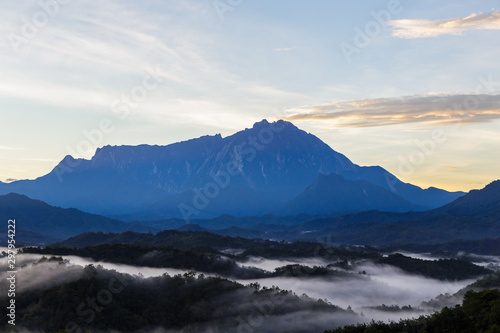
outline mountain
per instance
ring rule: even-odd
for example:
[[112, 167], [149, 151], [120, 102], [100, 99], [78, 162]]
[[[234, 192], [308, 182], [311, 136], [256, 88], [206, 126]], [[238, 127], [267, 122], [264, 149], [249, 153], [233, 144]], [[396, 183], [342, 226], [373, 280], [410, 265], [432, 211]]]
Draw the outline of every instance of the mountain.
[[0, 197], [0, 220], [5, 221], [9, 219], [15, 219], [16, 223], [16, 241], [23, 243], [32, 243], [41, 244], [63, 239], [89, 231], [120, 232], [131, 230], [139, 232], [144, 232], [157, 231], [156, 229], [138, 224], [131, 224], [101, 216], [85, 213], [76, 209], [65, 209], [51, 206], [41, 201], [31, 199], [23, 195], [11, 193]]
[[[274, 212], [299, 195], [321, 175], [337, 174], [353, 181], [364, 180], [389, 191], [410, 203], [425, 208], [435, 208], [450, 202], [464, 193], [460, 192], [451, 193], [433, 188], [424, 190], [413, 185], [404, 183], [381, 167], [361, 167], [353, 163], [345, 156], [335, 151], [315, 136], [299, 129], [291, 123], [283, 121], [271, 123], [264, 120], [244, 130], [224, 138], [220, 135], [206, 136], [165, 146], [106, 146], [98, 149], [90, 160], [76, 159], [67, 155], [49, 174], [34, 180], [26, 180], [0, 184], [0, 194], [15, 192], [65, 208], [74, 207], [88, 212], [132, 219], [151, 220], [176, 217], [188, 220], [230, 214], [238, 216], [261, 215]], [[396, 210], [406, 210], [406, 203]]]
[[450, 254], [457, 254], [463, 255], [467, 253], [478, 255], [500, 256], [500, 237], [496, 238], [488, 238], [476, 240], [456, 240], [449, 242], [438, 244], [406, 244], [395, 247], [390, 247], [384, 250], [393, 252], [396, 251], [407, 251], [415, 253], [434, 253], [441, 254], [445, 253]]
[[[235, 228], [227, 228], [212, 231], [221, 235], [284, 240], [290, 241], [297, 240], [306, 240], [325, 243], [338, 244], [359, 244], [380, 246], [392, 245], [397, 246], [411, 244], [440, 244], [451, 242], [464, 245], [464, 249], [471, 247], [476, 243], [464, 243], [465, 240], [482, 240], [476, 248], [493, 246], [491, 242], [484, 239], [500, 237], [500, 181], [496, 180], [481, 190], [475, 190], [445, 206], [432, 210], [421, 212], [408, 212], [402, 213], [371, 210], [334, 217], [312, 218], [304, 223], [288, 226], [270, 225], [262, 224], [251, 226]], [[480, 251], [497, 251], [494, 246]]]
[[[65, 238], [92, 231], [112, 232], [116, 233], [125, 231], [152, 232], [168, 229], [193, 230], [208, 230], [213, 233], [225, 236], [282, 240], [304, 240], [336, 244], [393, 245], [418, 244], [432, 244], [438, 249], [442, 248], [438, 244], [459, 240], [481, 240], [500, 237], [500, 181], [495, 181], [481, 190], [475, 190], [445, 206], [424, 212], [407, 212], [403, 213], [372, 210], [338, 216], [300, 214], [283, 217], [268, 215], [257, 217], [240, 217], [225, 215], [205, 220], [198, 219], [189, 224], [179, 219], [126, 223], [101, 216], [89, 214], [73, 209], [64, 209], [50, 206], [40, 201], [30, 199], [22, 195], [12, 194], [0, 197], [0, 219], [17, 218], [18, 239], [30, 244], [46, 244]], [[475, 243], [453, 242], [453, 248], [484, 248], [480, 251], [497, 251], [493, 247], [496, 240]], [[76, 242], [80, 240], [100, 242], [103, 238], [88, 234], [74, 238]], [[159, 239], [169, 235], [175, 238], [179, 231], [162, 232], [161, 236], [145, 235], [144, 238]], [[109, 236], [111, 240], [122, 242], [126, 239], [135, 242], [140, 240], [129, 236], [134, 234], [128, 233], [118, 240], [113, 234]], [[320, 176], [322, 178], [349, 183], [338, 176]], [[186, 242], [193, 241], [187, 233]], [[352, 193], [352, 187], [348, 187], [347, 193]], [[479, 209], [473, 210], [477, 205], [481, 205]]]
[[357, 211], [371, 210], [376, 209], [386, 211], [399, 211], [422, 210], [422, 207], [411, 203], [405, 200], [401, 197], [388, 190], [364, 180], [351, 181], [337, 174], [323, 175], [321, 174], [312, 185], [308, 187], [298, 196], [285, 205], [281, 212], [288, 215], [302, 213], [315, 214], [328, 213], [332, 211], [350, 210]]
[[468, 193], [467, 194], [444, 206], [434, 210], [432, 213], [437, 214], [447, 214], [471, 216], [486, 218], [491, 218], [493, 222], [498, 222], [500, 219], [500, 180], [496, 180], [480, 190], [473, 190]]
[[[371, 211], [340, 217], [312, 220], [295, 227], [295, 238], [303, 238], [304, 231], [321, 230], [304, 234], [308, 237], [326, 237], [332, 242], [378, 245], [390, 244], [419, 243], [431, 244], [448, 242], [456, 240], [477, 240], [495, 237], [500, 237], [500, 180], [491, 183], [481, 190], [474, 190], [445, 206], [425, 212], [403, 213], [394, 213]], [[289, 229], [286, 234], [290, 235]]]
[[58, 243], [52, 244], [52, 246], [77, 248], [100, 245], [101, 244], [129, 244], [153, 246], [171, 246], [179, 249], [188, 250], [196, 247], [200, 248], [209, 246], [218, 249], [246, 249], [253, 246], [254, 247], [263, 246], [263, 244], [273, 244], [269, 241], [255, 240], [240, 238], [234, 238], [203, 231], [195, 231], [187, 230], [183, 231], [177, 230], [168, 230], [159, 232], [156, 235], [133, 232], [116, 233], [90, 232], [78, 235]]
[[184, 220], [175, 218], [171, 219], [147, 221], [140, 221], [141, 225], [146, 225], [161, 230], [178, 229], [183, 227], [187, 224], [199, 225], [201, 227], [208, 230], [215, 230], [228, 228], [235, 226], [246, 228], [258, 227], [262, 225], [271, 226], [295, 226], [314, 219], [321, 218], [339, 216], [353, 212], [344, 211], [333, 214], [317, 214], [313, 215], [305, 214], [300, 214], [284, 216], [269, 215], [239, 217], [231, 215], [222, 215], [215, 218], [205, 219], [193, 219], [188, 222]]

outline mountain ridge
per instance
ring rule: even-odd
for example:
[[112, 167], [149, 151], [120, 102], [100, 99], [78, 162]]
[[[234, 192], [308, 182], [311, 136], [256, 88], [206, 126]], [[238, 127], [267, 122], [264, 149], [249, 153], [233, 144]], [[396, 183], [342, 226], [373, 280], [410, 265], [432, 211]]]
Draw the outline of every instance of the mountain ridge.
[[300, 129], [291, 123], [280, 120], [272, 123], [264, 120], [246, 129], [226, 137], [216, 134], [166, 145], [106, 146], [99, 148], [90, 160], [76, 159], [68, 155], [48, 174], [33, 180], [19, 181], [0, 185], [0, 195], [15, 191], [63, 208], [75, 207], [87, 212], [110, 216], [125, 215], [135, 215], [136, 219], [191, 218], [210, 218], [225, 214], [240, 216], [261, 215], [274, 212], [301, 193], [316, 180], [320, 174], [338, 174], [351, 181], [363, 180], [385, 189], [413, 204], [427, 209], [434, 208], [450, 202], [463, 194], [462, 192], [447, 192], [443, 190], [423, 189], [401, 181], [380, 166], [364, 167], [354, 164], [344, 155], [337, 152], [315, 136]]
[[[494, 237], [500, 237], [500, 207], [500, 182], [496, 181], [481, 190], [473, 191], [449, 204], [437, 209], [421, 212], [410, 212], [402, 213], [371, 210], [341, 214], [336, 216], [300, 214], [282, 217], [272, 215], [241, 217], [223, 215], [216, 218], [203, 220], [193, 220], [191, 224], [181, 219], [147, 222], [149, 221], [128, 223], [93, 214], [88, 214], [75, 209], [65, 209], [51, 206], [39, 200], [33, 200], [25, 196], [13, 193], [0, 197], [0, 219], [17, 218], [18, 239], [24, 244], [45, 244], [84, 233], [92, 232], [119, 233], [126, 231], [153, 232], [170, 229], [185, 230], [206, 230], [213, 233], [225, 236], [282, 240], [289, 241], [302, 240], [333, 244], [359, 244], [376, 246], [412, 244], [436, 244], [459, 240], [479, 240]], [[485, 206], [495, 208], [490, 211], [484, 212], [480, 210], [472, 214], [464, 209], [474, 204], [478, 197], [482, 198]], [[449, 213], [449, 207], [458, 208], [458, 212]], [[459, 214], [461, 209], [467, 214]]]
[[331, 212], [333, 210], [352, 210], [363, 211], [375, 209], [395, 212], [416, 210], [417, 211], [424, 210], [423, 207], [413, 204], [405, 200], [401, 197], [386, 189], [364, 180], [347, 180], [343, 176], [335, 174], [324, 175], [320, 174], [313, 184], [305, 189], [301, 194], [290, 201], [280, 212], [289, 215], [301, 213], [313, 213], [318, 214]]
[[[500, 180], [491, 183], [481, 190], [474, 190], [450, 203], [439, 208], [422, 212], [383, 212], [376, 210], [366, 211], [335, 217], [329, 217], [310, 220], [290, 228], [271, 229], [263, 226], [259, 229], [253, 228], [228, 229], [216, 231], [220, 234], [224, 235], [245, 237], [247, 234], [253, 237], [274, 238], [280, 237], [286, 240], [312, 240], [335, 244], [361, 244], [378, 246], [383, 245], [414, 244], [434, 244], [462, 240], [478, 240], [500, 236]], [[487, 211], [480, 207], [472, 211], [469, 207], [475, 207], [479, 197], [484, 207], [493, 207]]]
[[[141, 225], [137, 223], [128, 223], [95, 214], [86, 213], [74, 208], [62, 208], [52, 206], [40, 200], [30, 198], [24, 195], [13, 193], [8, 194], [0, 196], [0, 219], [5, 220], [12, 219], [16, 220], [16, 233], [18, 241], [25, 242], [31, 238], [37, 237], [37, 238], [50, 240], [57, 239], [64, 239], [81, 233], [91, 231], [120, 232], [131, 230], [142, 232], [158, 231], [155, 228]], [[30, 238], [22, 238], [28, 236]]]

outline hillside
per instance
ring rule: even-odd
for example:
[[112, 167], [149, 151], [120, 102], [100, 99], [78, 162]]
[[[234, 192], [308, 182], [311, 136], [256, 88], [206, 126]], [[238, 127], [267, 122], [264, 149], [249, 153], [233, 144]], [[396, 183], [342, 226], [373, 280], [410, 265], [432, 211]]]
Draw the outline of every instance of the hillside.
[[353, 211], [363, 211], [376, 209], [384, 211], [399, 211], [422, 210], [422, 207], [411, 203], [405, 200], [401, 197], [388, 190], [363, 180], [352, 181], [336, 174], [319, 175], [315, 182], [304, 190], [301, 194], [286, 204], [284, 208], [280, 211], [282, 214], [289, 215], [301, 213], [315, 214], [328, 213], [334, 211], [350, 210]]
[[115, 232], [131, 231], [144, 232], [156, 231], [156, 229], [135, 223], [128, 224], [124, 222], [101, 216], [87, 213], [74, 209], [65, 209], [51, 206], [41, 201], [31, 199], [23, 195], [11, 193], [0, 197], [0, 219], [6, 221], [9, 219], [16, 219], [16, 233], [18, 240], [36, 244], [52, 242], [58, 239], [65, 239], [86, 232], [92, 231]]

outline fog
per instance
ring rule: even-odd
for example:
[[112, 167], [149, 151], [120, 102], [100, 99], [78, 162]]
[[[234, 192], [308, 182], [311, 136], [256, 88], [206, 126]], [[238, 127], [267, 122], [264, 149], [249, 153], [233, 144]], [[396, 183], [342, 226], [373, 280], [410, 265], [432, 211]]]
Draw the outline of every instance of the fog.
[[287, 332], [291, 333], [312, 332], [322, 332], [327, 329], [331, 329], [342, 326], [354, 324], [359, 322], [359, 317], [354, 314], [338, 313], [319, 311], [306, 310], [304, 311], [297, 311], [286, 314], [256, 316], [251, 318], [240, 318], [241, 322], [239, 326], [223, 327], [211, 324], [193, 327], [189, 326], [185, 327], [181, 330], [173, 330], [157, 331], [157, 333], [215, 333], [237, 332], [240, 333], [264, 333]]
[[[471, 253], [458, 252], [460, 253], [455, 254], [459, 257], [463, 257], [468, 260], [477, 265], [490, 268], [490, 269], [494, 269], [498, 270], [498, 266], [500, 266], [500, 256], [482, 255]], [[442, 256], [434, 255], [430, 253], [414, 253], [402, 251], [398, 251], [396, 252], [392, 252], [392, 254], [399, 253], [412, 258], [426, 260], [434, 261], [439, 259], [443, 259], [450, 258], [450, 256]], [[452, 259], [456, 256], [451, 256]]]
[[500, 257], [498, 256], [480, 255], [472, 254], [468, 254], [464, 256], [472, 262], [477, 265], [489, 268], [489, 269], [496, 270], [496, 271], [500, 270]]
[[414, 253], [403, 251], [395, 251], [397, 252], [393, 252], [390, 254], [394, 254], [398, 253], [403, 255], [409, 257], [416, 259], [419, 259], [431, 261], [435, 261], [444, 257], [435, 256], [430, 253]]
[[[34, 265], [43, 256], [28, 254], [18, 254], [16, 257], [16, 290], [19, 292], [25, 292], [34, 288], [43, 289], [79, 279], [83, 272], [81, 268], [77, 267], [66, 267], [66, 265], [55, 262], [45, 262]], [[0, 290], [6, 290], [8, 273], [8, 258], [4, 257], [0, 259]]]
[[[254, 290], [245, 289], [235, 291], [209, 301], [209, 306], [217, 310], [211, 322], [195, 327], [186, 327], [180, 332], [269, 332], [286, 331], [291, 332], [318, 331], [343, 325], [354, 323], [360, 319], [354, 314], [342, 313], [324, 310], [312, 311], [312, 303], [303, 303], [296, 299], [291, 302], [286, 301], [281, 297], [265, 297], [258, 302], [250, 300]], [[76, 280], [83, 275], [83, 267], [89, 264], [124, 273], [131, 273], [137, 279], [161, 275], [165, 273], [172, 274], [183, 273], [183, 270], [149, 268], [97, 262], [76, 256], [62, 256], [66, 261], [53, 261], [37, 262], [44, 256], [28, 254], [18, 254], [16, 260], [18, 264], [17, 274], [18, 280], [16, 286], [19, 292], [27, 292], [34, 288], [43, 289]], [[6, 271], [7, 258], [1, 258], [0, 263], [2, 270]], [[159, 329], [155, 332], [176, 332]], [[5, 277], [3, 272], [2, 280], [6, 281]], [[200, 305], [192, 304], [193, 308]], [[50, 254], [44, 257], [51, 258]], [[228, 323], [227, 318], [232, 318]]]
[[306, 258], [308, 259], [301, 258], [295, 259], [297, 258], [277, 259], [268, 259], [257, 257], [249, 257], [247, 261], [237, 263], [241, 266], [251, 266], [259, 268], [268, 271], [274, 271], [276, 268], [288, 265], [294, 264], [298, 264], [310, 267], [317, 266], [325, 266], [329, 263], [320, 258]]
[[[391, 266], [385, 265], [375, 265], [370, 262], [355, 266], [355, 272], [365, 271], [366, 275], [361, 275], [355, 277], [326, 279], [322, 278], [298, 278], [282, 277], [261, 279], [243, 280], [237, 281], [243, 284], [247, 284], [251, 282], [257, 282], [262, 286], [270, 287], [277, 286], [282, 289], [291, 290], [300, 295], [304, 293], [311, 297], [325, 299], [331, 303], [344, 308], [351, 306], [354, 311], [365, 314], [365, 320], [397, 320], [401, 318], [417, 317], [424, 313], [404, 312], [391, 313], [365, 308], [384, 304], [388, 305], [409, 306], [415, 308], [419, 307], [423, 301], [427, 301], [441, 294], [447, 293], [452, 294], [476, 280], [466, 280], [455, 282], [442, 281], [409, 274]], [[431, 309], [424, 312], [431, 313]], [[267, 264], [262, 262], [262, 266]]]
[[169, 275], [185, 274], [189, 270], [185, 270], [170, 268], [159, 268], [138, 266], [134, 266], [122, 264], [118, 264], [105, 262], [101, 261], [97, 262], [93, 260], [88, 258], [84, 258], [76, 256], [61, 256], [65, 259], [69, 260], [70, 263], [74, 265], [85, 266], [90, 264], [95, 266], [97, 265], [101, 266], [106, 269], [110, 270], [114, 270], [120, 273], [128, 274], [133, 276], [136, 275], [146, 278], [151, 277], [160, 276], [166, 273]]
[[[26, 292], [33, 289], [47, 289], [65, 283], [77, 280], [83, 275], [83, 267], [91, 264], [95, 266], [99, 265], [106, 269], [128, 274], [134, 276], [147, 278], [149, 277], [160, 276], [166, 273], [170, 275], [183, 274], [188, 271], [169, 268], [161, 268], [141, 267], [94, 261], [95, 260], [72, 256], [58, 256], [68, 261], [63, 263], [52, 261], [37, 263], [42, 257], [50, 258], [52, 255], [24, 254], [16, 254], [16, 267], [17, 275], [16, 288], [17, 292]], [[9, 270], [7, 266], [8, 262], [8, 258], [4, 257], [0, 259], [0, 291], [3, 295], [8, 288], [8, 283], [7, 279]], [[205, 274], [207, 277], [211, 274]]]
[[[362, 317], [326, 314], [308, 311], [297, 312], [261, 317], [262, 323], [258, 328], [253, 326], [241, 332], [272, 332], [278, 330], [286, 330], [288, 325], [292, 328], [301, 327], [309, 330], [321, 327], [333, 327], [343, 321], [347, 323], [360, 322], [368, 322], [372, 320], [397, 320], [432, 313], [432, 309], [423, 309], [415, 311], [386, 312], [369, 307], [384, 305], [410, 306], [415, 309], [421, 307], [422, 302], [428, 301], [442, 294], [453, 294], [476, 280], [467, 280], [451, 282], [432, 279], [410, 274], [391, 266], [374, 264], [368, 261], [354, 265], [353, 274], [345, 277], [311, 278], [283, 277], [241, 280], [236, 281], [244, 285], [255, 282], [267, 287], [277, 286], [282, 289], [294, 291], [297, 295], [305, 294], [313, 298], [323, 299], [344, 309], [350, 306], [357, 314], [363, 313]], [[182, 274], [188, 271], [179, 269], [142, 267], [102, 262], [75, 256], [61, 256], [67, 261], [64, 265], [57, 262], [34, 263], [44, 256], [31, 254], [17, 254], [16, 259], [18, 281], [17, 286], [18, 291], [25, 292], [33, 288], [46, 288], [78, 279], [83, 273], [83, 267], [90, 264], [141, 278], [160, 276], [166, 273], [170, 275]], [[251, 258], [247, 261], [239, 264], [243, 266], [252, 266], [271, 271], [278, 267], [290, 264], [299, 264], [307, 266], [322, 266], [326, 264], [321, 258], [309, 259], [268, 260], [261, 258]], [[6, 288], [7, 263], [8, 257], [0, 258], [0, 290]], [[483, 264], [498, 262], [498, 257], [477, 256], [478, 261], [488, 259]], [[218, 332], [212, 327], [196, 327], [192, 331]], [[363, 271], [367, 274], [357, 274]], [[183, 332], [190, 332], [189, 328]]]
[[[330, 302], [345, 308], [349, 306], [359, 309], [366, 306], [389, 305], [410, 305], [417, 308], [422, 301], [426, 301], [439, 295], [447, 293], [452, 294], [475, 280], [467, 280], [455, 282], [449, 282], [432, 279], [406, 273], [399, 269], [388, 265], [375, 265], [369, 262], [355, 266], [354, 272], [366, 271], [366, 275], [359, 274], [351, 278], [336, 278], [332, 279], [279, 277], [273, 278], [236, 280], [243, 284], [257, 282], [264, 286], [270, 287], [274, 285], [287, 290], [291, 290], [300, 295], [304, 293], [315, 298], [326, 299]], [[24, 280], [24, 276], [33, 275], [29, 282], [19, 284], [19, 288], [27, 288], [40, 283], [45, 279], [54, 280], [60, 279], [65, 280], [78, 278], [77, 269], [71, 269], [73, 265], [82, 266], [91, 265], [99, 265], [106, 269], [137, 276], [148, 277], [160, 276], [166, 273], [170, 275], [183, 274], [188, 270], [168, 268], [162, 268], [142, 267], [103, 262], [97, 262], [91, 259], [74, 256], [60, 256], [70, 262], [70, 269], [65, 272], [66, 277], [58, 277], [57, 263], [45, 263], [34, 266], [28, 265], [40, 259], [43, 255], [18, 254], [16, 260], [19, 280]], [[313, 260], [307, 259], [269, 260], [261, 258], [252, 258], [244, 263], [238, 263], [242, 266], [252, 266], [271, 271], [278, 267], [290, 264], [299, 264], [311, 267], [315, 265], [325, 265], [324, 261], [318, 258]], [[7, 257], [0, 258], [0, 264], [2, 271], [0, 276], [5, 276], [7, 269]], [[30, 269], [35, 269], [38, 274], [29, 274]], [[75, 272], [75, 276], [71, 275]]]
[[[241, 283], [259, 282], [263, 286], [270, 287], [274, 285], [287, 290], [292, 290], [298, 294], [305, 293], [312, 297], [325, 299], [344, 308], [348, 306], [359, 308], [366, 306], [375, 306], [383, 304], [418, 307], [422, 301], [426, 301], [440, 294], [448, 293], [452, 294], [476, 280], [464, 280], [456, 282], [443, 281], [407, 273], [395, 267], [387, 265], [376, 265], [370, 262], [361, 263], [352, 268], [355, 273], [365, 271], [367, 275], [360, 275], [355, 278], [343, 278], [327, 279], [317, 278], [311, 279], [283, 277], [275, 278], [244, 280], [237, 280]], [[321, 266], [326, 264], [321, 258], [308, 258], [281, 260], [271, 260], [260, 258], [252, 258], [251, 261], [239, 264], [254, 266], [271, 271], [278, 267], [290, 264], [300, 264], [306, 266]], [[404, 255], [416, 257], [408, 253]], [[424, 254], [421, 259], [427, 258]]]

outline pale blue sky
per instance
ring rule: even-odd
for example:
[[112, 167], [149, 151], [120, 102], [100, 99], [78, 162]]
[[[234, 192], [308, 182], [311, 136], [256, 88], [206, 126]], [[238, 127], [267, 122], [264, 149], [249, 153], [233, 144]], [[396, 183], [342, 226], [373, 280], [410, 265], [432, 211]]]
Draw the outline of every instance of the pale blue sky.
[[[332, 147], [360, 165], [381, 165], [403, 180], [425, 187], [436, 186], [451, 190], [479, 188], [500, 176], [500, 119], [500, 9], [497, 1], [315, 1], [213, 0], [187, 1], [101, 1], [51, 0], [29, 1], [1, 1], [0, 27], [0, 180], [34, 178], [46, 174], [67, 154], [89, 158], [98, 147], [108, 144], [166, 144], [207, 134], [229, 135], [262, 119], [288, 118], [298, 126], [318, 136]], [[418, 143], [427, 142], [436, 130], [445, 131], [448, 140], [434, 143], [432, 150], [423, 155]], [[95, 134], [103, 118], [111, 123], [112, 128], [101, 136]], [[137, 98], [126, 114], [122, 96], [132, 94]], [[367, 30], [369, 43], [362, 46], [358, 32]], [[471, 103], [468, 109], [458, 110], [456, 104]], [[346, 45], [357, 50], [345, 57]], [[86, 137], [85, 131], [94, 133], [93, 142]], [[373, 16], [373, 12], [381, 14], [379, 23]]]

